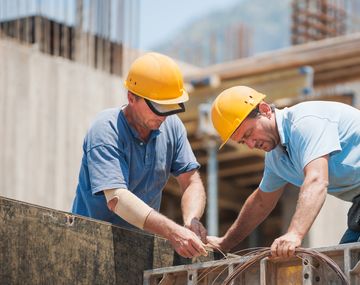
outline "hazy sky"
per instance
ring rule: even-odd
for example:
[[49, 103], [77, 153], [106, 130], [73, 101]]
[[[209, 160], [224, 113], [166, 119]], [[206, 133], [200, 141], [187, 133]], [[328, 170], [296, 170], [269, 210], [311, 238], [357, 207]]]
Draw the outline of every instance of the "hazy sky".
[[[214, 11], [225, 9], [234, 5], [235, 3], [245, 1], [243, 0], [139, 0], [139, 35], [138, 48], [147, 50], [161, 43], [169, 38], [180, 29], [184, 27], [191, 22]], [[68, 11], [67, 22], [72, 24], [74, 21], [74, 17], [70, 17], [75, 10], [76, 4], [76, 0], [64, 0], [60, 1], [52, 0], [0, 0], [0, 18], [8, 18], [23, 16], [29, 14], [34, 14], [38, 10], [49, 17], [63, 20], [66, 6]], [[90, 0], [83, 0], [85, 7]], [[1, 11], [2, 7], [4, 11]]]
[[194, 20], [217, 10], [224, 9], [232, 6], [237, 2], [243, 1], [241, 0], [163, 0], [140, 0], [140, 12], [139, 16], [140, 20], [139, 49], [147, 50], [171, 37], [172, 34]]

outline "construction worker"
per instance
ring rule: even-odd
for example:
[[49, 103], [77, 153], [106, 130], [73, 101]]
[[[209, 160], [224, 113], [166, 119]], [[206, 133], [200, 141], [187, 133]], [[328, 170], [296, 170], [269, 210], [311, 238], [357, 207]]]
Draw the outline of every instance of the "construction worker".
[[[128, 104], [124, 107], [105, 110], [99, 114], [86, 134], [83, 146], [83, 155], [76, 195], [71, 212], [109, 222], [125, 228], [136, 227], [161, 236], [168, 239], [178, 254], [187, 258], [207, 254], [201, 239], [206, 242], [206, 230], [200, 221], [204, 210], [206, 197], [203, 185], [197, 170], [199, 166], [191, 149], [184, 126], [176, 114], [185, 111], [184, 103], [190, 98], [184, 88], [182, 75], [176, 63], [167, 56], [156, 53], [148, 53], [133, 61], [124, 84], [127, 90]], [[182, 192], [181, 207], [185, 226], [181, 226], [159, 213], [162, 191], [171, 174], [176, 177]]]
[[360, 234], [360, 205], [359, 201], [360, 187], [360, 111], [350, 106], [341, 103], [318, 101], [300, 103], [292, 107], [283, 109], [276, 109], [263, 100], [266, 96], [249, 87], [243, 86], [236, 86], [223, 91], [213, 102], [211, 113], [213, 125], [219, 134], [223, 142], [221, 147], [230, 139], [241, 144], [245, 144], [251, 149], [256, 148], [266, 151], [264, 173], [259, 186], [248, 198], [235, 221], [223, 237], [208, 237], [208, 241], [213, 247], [228, 251], [250, 234], [270, 213], [274, 209], [288, 182], [300, 188], [296, 209], [288, 229], [285, 234], [274, 240], [271, 246], [271, 252], [273, 257], [287, 257], [293, 255], [296, 247], [300, 246], [304, 237], [308, 232], [319, 212], [325, 200], [327, 193], [346, 201], [353, 201], [353, 207], [349, 210], [348, 229], [340, 242], [344, 243], [358, 241]]

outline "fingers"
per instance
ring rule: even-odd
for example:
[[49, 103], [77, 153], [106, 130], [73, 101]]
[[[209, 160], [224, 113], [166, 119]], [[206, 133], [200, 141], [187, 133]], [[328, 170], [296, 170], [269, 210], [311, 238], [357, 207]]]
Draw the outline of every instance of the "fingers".
[[182, 256], [188, 258], [196, 257], [201, 256], [207, 256], [207, 252], [205, 248], [201, 243], [199, 244], [191, 242], [190, 242], [186, 245], [180, 246], [174, 249]]
[[271, 246], [271, 256], [273, 257], [277, 257], [278, 255], [277, 251], [278, 247], [278, 244], [276, 240], [275, 240]]
[[272, 257], [275, 257], [288, 258], [294, 255], [295, 253], [295, 245], [291, 242], [283, 240], [280, 240], [276, 239], [272, 245], [271, 248], [271, 253]]
[[177, 242], [174, 248], [180, 255], [184, 257], [189, 258], [195, 257], [203, 255], [203, 256], [207, 256], [207, 252], [205, 248], [205, 247], [201, 241], [196, 235], [195, 233], [185, 228], [182, 228], [185, 230], [185, 234], [183, 238]]
[[199, 257], [199, 255], [206, 256], [208, 255], [204, 245], [200, 240], [195, 240], [197, 241], [192, 240], [191, 246], [195, 249], [197, 254], [198, 254]]

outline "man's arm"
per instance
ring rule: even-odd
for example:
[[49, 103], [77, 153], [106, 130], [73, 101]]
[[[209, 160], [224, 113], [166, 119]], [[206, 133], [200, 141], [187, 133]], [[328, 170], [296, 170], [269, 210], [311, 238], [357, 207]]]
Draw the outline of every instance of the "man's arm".
[[188, 228], [198, 235], [205, 244], [207, 232], [205, 228], [200, 221], [204, 211], [206, 199], [205, 191], [200, 176], [196, 170], [195, 170], [178, 175], [177, 180], [179, 184], [182, 192], [181, 206], [184, 224], [185, 227]]
[[298, 200], [295, 213], [292, 218], [290, 225], [286, 234], [276, 239], [271, 246], [271, 252], [274, 257], [287, 257], [293, 255], [296, 247], [300, 246], [303, 239], [309, 230], [320, 210], [326, 198], [328, 182], [328, 155], [315, 159], [305, 166], [304, 171], [305, 176], [303, 185], [301, 186]]
[[236, 220], [228, 230], [224, 236], [219, 238], [217, 237], [208, 237], [209, 244], [215, 248], [218, 248], [225, 251], [229, 251], [231, 249], [244, 239], [269, 215], [276, 205], [280, 197], [283, 192], [283, 187], [274, 192], [264, 192], [257, 188], [248, 198], [242, 208]]
[[188, 258], [201, 255], [207, 255], [206, 251], [199, 238], [191, 231], [177, 224], [156, 211], [150, 207], [135, 195], [126, 189], [110, 189], [104, 191], [108, 204], [109, 209], [128, 222], [140, 228], [155, 234], [157, 234], [169, 240], [176, 251], [181, 255]]

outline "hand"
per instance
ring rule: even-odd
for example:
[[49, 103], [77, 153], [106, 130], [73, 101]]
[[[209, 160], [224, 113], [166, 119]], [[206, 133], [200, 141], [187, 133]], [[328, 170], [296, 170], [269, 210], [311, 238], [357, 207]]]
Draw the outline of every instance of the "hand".
[[223, 243], [224, 238], [222, 237], [211, 236], [207, 236], [207, 242], [208, 242], [206, 246], [207, 246], [214, 249], [218, 251], [222, 251], [226, 252], [229, 250], [226, 248], [224, 248]]
[[274, 240], [273, 244], [271, 246], [271, 251], [272, 257], [278, 257], [287, 258], [294, 255], [295, 251], [295, 248], [300, 246], [302, 241], [301, 237], [295, 233], [289, 232], [284, 235]]
[[190, 222], [189, 224], [185, 224], [184, 226], [192, 231], [199, 237], [200, 237], [201, 241], [205, 244], [207, 243], [207, 231], [206, 229], [199, 220], [198, 218], [193, 218]]
[[176, 252], [180, 255], [184, 257], [189, 258], [200, 256], [200, 255], [207, 256], [207, 252], [203, 244], [196, 234], [188, 229], [184, 227], [179, 226], [176, 231], [171, 234], [169, 240]]

